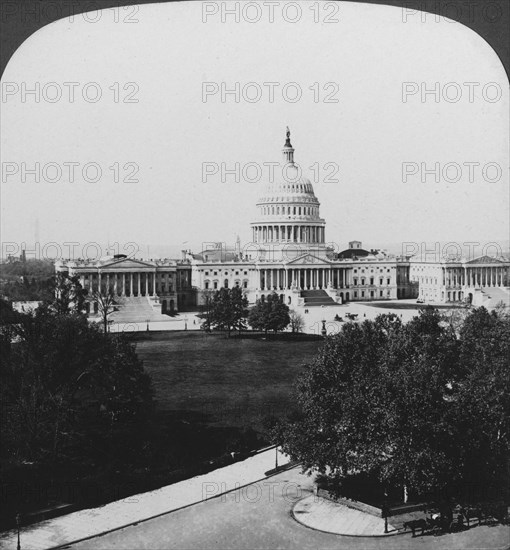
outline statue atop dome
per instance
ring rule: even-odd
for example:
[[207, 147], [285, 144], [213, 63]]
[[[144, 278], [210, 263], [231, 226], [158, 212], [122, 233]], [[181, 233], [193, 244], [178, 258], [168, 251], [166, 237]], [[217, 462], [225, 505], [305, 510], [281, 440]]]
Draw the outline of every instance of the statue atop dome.
[[286, 128], [286, 141], [284, 146], [292, 148], [292, 146], [290, 140], [290, 130], [288, 126]]

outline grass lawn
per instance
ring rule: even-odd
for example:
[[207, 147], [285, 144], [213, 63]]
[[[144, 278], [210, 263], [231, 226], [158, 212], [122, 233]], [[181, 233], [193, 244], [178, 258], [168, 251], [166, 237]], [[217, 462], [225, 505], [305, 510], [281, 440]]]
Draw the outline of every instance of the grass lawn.
[[212, 426], [247, 427], [260, 431], [263, 418], [270, 415], [283, 415], [295, 408], [293, 384], [304, 363], [311, 360], [321, 344], [321, 340], [290, 341], [256, 338], [227, 338], [222, 334], [206, 334], [201, 331], [174, 332], [143, 333], [137, 338], [136, 349], [153, 381], [158, 410], [168, 413], [174, 418], [193, 423], [197, 422]]

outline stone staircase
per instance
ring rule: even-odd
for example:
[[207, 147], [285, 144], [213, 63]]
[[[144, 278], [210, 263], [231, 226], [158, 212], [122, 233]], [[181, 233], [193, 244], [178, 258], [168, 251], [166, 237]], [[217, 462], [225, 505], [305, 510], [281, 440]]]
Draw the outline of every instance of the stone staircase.
[[303, 307], [326, 306], [337, 306], [341, 305], [336, 302], [329, 296], [325, 290], [306, 290], [301, 292], [301, 298], [303, 298]]
[[118, 310], [110, 315], [109, 319], [115, 323], [143, 323], [147, 321], [151, 322], [156, 321], [167, 321], [171, 319], [166, 315], [161, 314], [154, 310], [147, 297], [141, 296], [139, 297], [123, 297], [118, 306]]
[[504, 287], [482, 287], [481, 290], [484, 300], [483, 304], [486, 308], [491, 309], [495, 307], [498, 303], [503, 302], [508, 308], [510, 305], [510, 293], [508, 289]]

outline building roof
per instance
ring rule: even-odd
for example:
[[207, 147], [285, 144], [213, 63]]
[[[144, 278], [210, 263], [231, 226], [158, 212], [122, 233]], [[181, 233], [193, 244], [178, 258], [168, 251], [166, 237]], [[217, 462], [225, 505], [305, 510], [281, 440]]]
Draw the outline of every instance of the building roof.
[[341, 259], [354, 259], [358, 257], [365, 257], [371, 254], [371, 252], [361, 248], [356, 249], [354, 248], [350, 248], [338, 253], [338, 258]]

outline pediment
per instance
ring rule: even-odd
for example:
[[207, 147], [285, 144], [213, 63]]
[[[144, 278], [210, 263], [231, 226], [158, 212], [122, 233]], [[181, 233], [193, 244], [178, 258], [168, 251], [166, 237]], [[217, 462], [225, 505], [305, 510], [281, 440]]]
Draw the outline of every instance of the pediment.
[[301, 256], [290, 261], [285, 264], [288, 265], [299, 265], [303, 264], [318, 265], [323, 264], [330, 265], [331, 263], [330, 261], [323, 257], [316, 256], [311, 254], [305, 254]]
[[500, 260], [496, 258], [485, 255], [474, 259], [467, 262], [467, 264], [501, 264], [504, 263]]
[[145, 268], [146, 269], [148, 268], [153, 269], [156, 267], [154, 264], [140, 260], [133, 259], [127, 258], [122, 259], [114, 260], [103, 264], [99, 267], [103, 270], [113, 268], [117, 270], [118, 269], [133, 270]]

